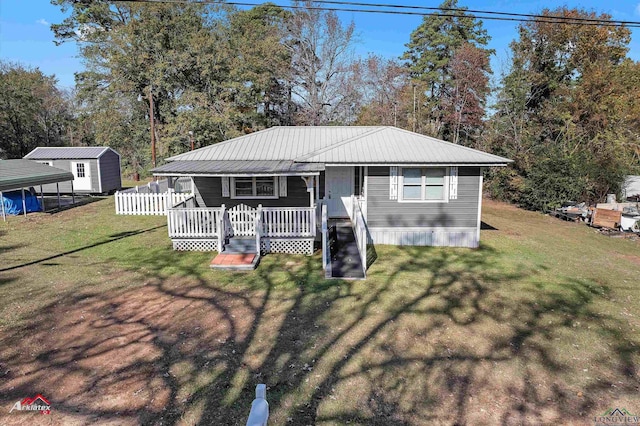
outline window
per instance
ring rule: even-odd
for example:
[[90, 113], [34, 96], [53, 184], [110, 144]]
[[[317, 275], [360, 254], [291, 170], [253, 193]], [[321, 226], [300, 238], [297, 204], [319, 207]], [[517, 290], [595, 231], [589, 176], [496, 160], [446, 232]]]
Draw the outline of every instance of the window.
[[84, 178], [85, 176], [85, 164], [83, 163], [76, 163], [76, 176], [79, 178]]
[[232, 198], [278, 198], [276, 181], [275, 177], [237, 177], [232, 179]]
[[446, 182], [446, 168], [404, 168], [402, 171], [402, 188], [401, 201], [445, 201], [446, 191], [445, 192]]

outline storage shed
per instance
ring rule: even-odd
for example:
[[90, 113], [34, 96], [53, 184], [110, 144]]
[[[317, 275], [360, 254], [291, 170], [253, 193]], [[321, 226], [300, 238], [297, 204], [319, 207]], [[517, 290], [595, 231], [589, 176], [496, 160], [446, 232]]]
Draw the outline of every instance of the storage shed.
[[[121, 179], [120, 156], [117, 152], [108, 147], [37, 147], [23, 158], [71, 172], [74, 176], [73, 189], [76, 193], [84, 194], [101, 193], [99, 194], [110, 193], [121, 188], [122, 183]], [[71, 193], [72, 189], [70, 182], [63, 182], [59, 185], [60, 193]], [[56, 193], [55, 185], [44, 185], [44, 193]]]

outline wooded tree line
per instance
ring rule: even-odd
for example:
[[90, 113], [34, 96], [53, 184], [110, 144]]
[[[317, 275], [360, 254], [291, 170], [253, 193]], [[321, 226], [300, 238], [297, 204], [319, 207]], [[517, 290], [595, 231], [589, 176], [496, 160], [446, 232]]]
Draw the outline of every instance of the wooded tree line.
[[[192, 133], [196, 148], [275, 125], [393, 125], [512, 158], [515, 165], [488, 173], [488, 188], [494, 196], [542, 211], [568, 199], [595, 201], [610, 192], [619, 192], [623, 174], [638, 172], [640, 157], [640, 64], [628, 59], [629, 29], [604, 25], [568, 25], [532, 20], [520, 25], [518, 38], [511, 43], [511, 62], [495, 87], [490, 86], [490, 38], [480, 21], [461, 9], [456, 0], [445, 0], [441, 6], [447, 13], [426, 16], [411, 34], [402, 58], [388, 59], [373, 55], [360, 59], [353, 54], [358, 35], [353, 23], [342, 23], [334, 12], [308, 7], [290, 11], [268, 3], [245, 11], [222, 4], [182, 3], [154, 3], [54, 0], [70, 17], [52, 27], [57, 43], [77, 42], [86, 70], [76, 74], [76, 88], [71, 94], [57, 90], [54, 78], [16, 64], [3, 63], [0, 69], [0, 155], [19, 158], [38, 145], [108, 145], [118, 150], [129, 173], [150, 169], [150, 113], [153, 105], [154, 134], [159, 158], [187, 151]], [[610, 20], [610, 16], [574, 9], [545, 10], [542, 15]]]

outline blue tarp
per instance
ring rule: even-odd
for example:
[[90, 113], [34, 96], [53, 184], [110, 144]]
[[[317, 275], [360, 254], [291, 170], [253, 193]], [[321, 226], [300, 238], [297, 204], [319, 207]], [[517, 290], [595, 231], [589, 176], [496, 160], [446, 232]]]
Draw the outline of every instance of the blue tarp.
[[[23, 212], [22, 196], [21, 191], [11, 191], [2, 193], [2, 201], [6, 214], [16, 215], [24, 213]], [[36, 196], [35, 196], [25, 189], [25, 202], [27, 213], [43, 211], [40, 204]], [[1, 217], [1, 210], [0, 215]]]

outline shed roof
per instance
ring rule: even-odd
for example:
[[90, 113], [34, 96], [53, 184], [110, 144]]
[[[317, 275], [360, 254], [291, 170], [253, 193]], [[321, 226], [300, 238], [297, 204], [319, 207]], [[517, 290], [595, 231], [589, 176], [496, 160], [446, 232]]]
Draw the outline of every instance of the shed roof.
[[5, 191], [58, 182], [73, 180], [74, 178], [73, 174], [67, 171], [63, 170], [33, 161], [21, 159], [13, 160], [0, 160], [0, 191]]
[[40, 159], [44, 160], [63, 159], [96, 159], [102, 156], [106, 152], [113, 149], [102, 146], [100, 147], [37, 147], [24, 157], [26, 159], [30, 159], [35, 160]]
[[236, 174], [312, 174], [324, 170], [324, 165], [315, 163], [296, 163], [292, 161], [278, 160], [250, 160], [246, 161], [238, 160], [225, 160], [221, 161], [205, 160], [200, 161], [192, 160], [187, 161], [173, 161], [163, 165], [154, 169], [154, 173], [159, 175], [168, 174], [181, 174], [185, 173], [206, 175], [225, 174], [231, 175]]
[[270, 161], [283, 160], [301, 163], [337, 164], [341, 163], [374, 164], [452, 164], [503, 165], [513, 161], [512, 160], [394, 127], [381, 126], [306, 126], [304, 127], [274, 127], [172, 157], [166, 160], [172, 162], [191, 162], [182, 166], [185, 173], [188, 167], [196, 167], [196, 161]]

